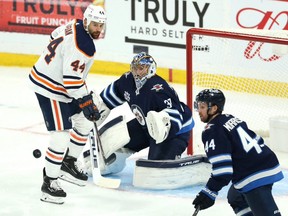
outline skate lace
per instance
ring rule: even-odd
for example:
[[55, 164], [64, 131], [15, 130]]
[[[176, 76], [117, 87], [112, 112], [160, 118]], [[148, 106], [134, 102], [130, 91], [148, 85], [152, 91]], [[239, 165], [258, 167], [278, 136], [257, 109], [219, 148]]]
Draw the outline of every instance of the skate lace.
[[62, 188], [60, 182], [57, 180], [59, 179], [55, 180], [52, 180], [50, 183], [50, 187], [57, 191], [62, 190]]
[[79, 173], [84, 173], [84, 167], [82, 163], [80, 162], [82, 161], [77, 160], [74, 164], [76, 169], [77, 169]]

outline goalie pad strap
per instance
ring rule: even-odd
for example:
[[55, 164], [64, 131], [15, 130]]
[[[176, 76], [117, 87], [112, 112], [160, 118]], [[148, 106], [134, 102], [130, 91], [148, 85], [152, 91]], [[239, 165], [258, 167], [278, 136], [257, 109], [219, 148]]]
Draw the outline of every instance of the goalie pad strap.
[[110, 121], [104, 125], [103, 125], [99, 131], [100, 136], [101, 135], [107, 130], [117, 124], [124, 120], [124, 117], [123, 116], [119, 116], [115, 118]]

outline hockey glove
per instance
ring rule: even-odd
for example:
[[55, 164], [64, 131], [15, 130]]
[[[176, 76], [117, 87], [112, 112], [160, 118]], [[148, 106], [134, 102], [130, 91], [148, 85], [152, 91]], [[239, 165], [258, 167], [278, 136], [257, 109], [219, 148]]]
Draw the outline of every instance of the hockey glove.
[[200, 207], [200, 210], [206, 209], [214, 205], [216, 197], [217, 197], [218, 193], [219, 192], [212, 191], [207, 188], [203, 188], [205, 189], [201, 190], [194, 200], [192, 204], [193, 204], [195, 208]]
[[156, 142], [156, 144], [162, 143], [164, 140], [168, 137], [171, 126], [170, 118], [168, 114], [164, 111], [157, 112], [155, 111], [150, 111], [147, 113], [146, 122], [147, 128], [150, 135]]
[[78, 98], [79, 104], [79, 106], [82, 110], [85, 117], [90, 121], [96, 121], [100, 118], [100, 114], [97, 107], [94, 103], [92, 97], [92, 91], [90, 94], [83, 97], [79, 99]]
[[95, 91], [93, 91], [92, 96], [93, 101], [96, 105], [98, 109], [101, 116], [100, 115], [99, 121], [98, 119], [96, 123], [97, 125], [97, 126], [101, 125], [106, 119], [110, 113], [110, 110], [106, 105], [100, 96], [95, 93]]
[[70, 111], [71, 115], [77, 114], [81, 112], [82, 110], [79, 106], [79, 102], [78, 100], [73, 98], [71, 102], [69, 104]]

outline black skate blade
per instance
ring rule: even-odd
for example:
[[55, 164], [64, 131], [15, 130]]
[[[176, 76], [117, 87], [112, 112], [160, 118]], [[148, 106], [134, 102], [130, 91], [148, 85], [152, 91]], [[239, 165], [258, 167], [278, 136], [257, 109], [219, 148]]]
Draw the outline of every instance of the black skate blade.
[[58, 205], [60, 205], [64, 204], [64, 200], [63, 202], [57, 202], [51, 201], [40, 199], [42, 202], [50, 203]]
[[[62, 180], [78, 186], [82, 187], [86, 186], [87, 182], [88, 181], [83, 181], [76, 179], [73, 177], [71, 179], [71, 175], [70, 174], [66, 173], [65, 174], [65, 175], [63, 174], [59, 176], [59, 180], [60, 179]], [[70, 176], [68, 176], [66, 175], [70, 175]]]
[[43, 193], [41, 198], [39, 199], [43, 202], [55, 204], [60, 205], [64, 204], [64, 198], [62, 197], [54, 197], [48, 194], [44, 193]]

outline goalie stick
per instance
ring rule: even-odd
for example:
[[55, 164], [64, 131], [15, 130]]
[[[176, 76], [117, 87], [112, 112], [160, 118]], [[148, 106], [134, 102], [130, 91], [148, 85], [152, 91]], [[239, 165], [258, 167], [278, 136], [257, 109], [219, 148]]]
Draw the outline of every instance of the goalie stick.
[[[103, 177], [101, 174], [100, 167], [100, 157], [103, 157], [102, 152], [104, 151], [100, 151], [99, 147], [101, 148], [102, 143], [101, 142], [100, 136], [96, 123], [94, 122], [94, 130], [92, 131], [90, 133], [90, 150], [92, 169], [92, 175], [94, 184], [101, 187], [110, 188], [116, 188], [120, 187], [121, 179], [115, 179]], [[95, 140], [95, 135], [94, 131], [95, 129], [96, 134], [96, 138]], [[94, 143], [97, 138], [97, 143], [97, 144]], [[110, 158], [106, 159], [109, 160], [109, 159]]]

